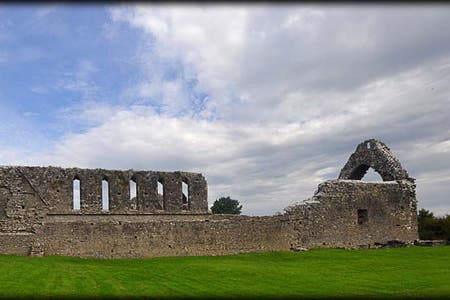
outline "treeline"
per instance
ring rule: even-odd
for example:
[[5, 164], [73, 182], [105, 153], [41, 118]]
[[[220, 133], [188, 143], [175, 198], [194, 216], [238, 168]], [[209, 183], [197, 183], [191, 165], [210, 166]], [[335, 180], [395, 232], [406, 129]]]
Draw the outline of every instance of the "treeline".
[[419, 238], [423, 240], [450, 240], [450, 214], [443, 217], [435, 217], [433, 213], [423, 208], [419, 210], [418, 217], [418, 224]]

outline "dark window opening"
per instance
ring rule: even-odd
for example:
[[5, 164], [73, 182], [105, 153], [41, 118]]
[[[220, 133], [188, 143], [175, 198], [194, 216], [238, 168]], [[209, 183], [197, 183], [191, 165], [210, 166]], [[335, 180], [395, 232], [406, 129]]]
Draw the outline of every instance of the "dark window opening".
[[367, 209], [359, 209], [357, 210], [358, 220], [358, 224], [360, 225], [364, 224], [368, 222], [368, 213]]

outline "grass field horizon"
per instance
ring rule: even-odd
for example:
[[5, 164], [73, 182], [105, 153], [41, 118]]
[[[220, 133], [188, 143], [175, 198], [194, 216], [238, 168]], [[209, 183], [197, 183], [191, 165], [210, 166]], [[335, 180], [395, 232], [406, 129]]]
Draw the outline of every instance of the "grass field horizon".
[[169, 257], [142, 259], [87, 259], [71, 257], [28, 257], [0, 255], [0, 297], [142, 297], [146, 296], [163, 298], [176, 297], [214, 298], [219, 297], [303, 297], [314, 298], [337, 297], [370, 297], [374, 298], [391, 297], [412, 297], [423, 298], [450, 297], [450, 246], [432, 247], [411, 247], [403, 248], [354, 250], [332, 249], [317, 249], [304, 252], [269, 252], [221, 256]]

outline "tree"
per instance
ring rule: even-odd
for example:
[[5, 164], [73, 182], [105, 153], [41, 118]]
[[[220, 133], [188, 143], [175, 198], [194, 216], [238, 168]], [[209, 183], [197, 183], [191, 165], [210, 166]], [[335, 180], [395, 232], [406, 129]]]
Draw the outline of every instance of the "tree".
[[240, 204], [238, 200], [232, 199], [228, 196], [229, 197], [222, 197], [216, 200], [211, 208], [212, 213], [215, 214], [237, 214], [237, 215], [241, 214], [242, 205], [238, 205]]
[[433, 213], [423, 208], [419, 210], [418, 219], [418, 224], [419, 238], [428, 240], [439, 239], [443, 239], [450, 240], [450, 214], [443, 217], [435, 217]]
[[426, 218], [434, 218], [434, 214], [428, 210], [427, 210], [423, 208], [422, 207], [419, 211], [418, 218], [420, 220], [422, 220]]
[[422, 239], [428, 240], [435, 239], [436, 235], [435, 233], [436, 231], [436, 221], [433, 213], [423, 208], [419, 210], [418, 217], [418, 224], [419, 238]]

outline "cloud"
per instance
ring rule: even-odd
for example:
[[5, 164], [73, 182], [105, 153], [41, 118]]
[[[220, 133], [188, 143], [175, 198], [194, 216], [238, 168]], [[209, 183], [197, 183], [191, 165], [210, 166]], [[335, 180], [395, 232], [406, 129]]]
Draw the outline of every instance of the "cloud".
[[[129, 168], [163, 170], [186, 170], [205, 173], [210, 185], [210, 201], [225, 193], [236, 194], [250, 208], [254, 198], [279, 191], [286, 193], [286, 187], [282, 185], [283, 178], [297, 174], [295, 179], [300, 175], [315, 184], [314, 179], [305, 171], [309, 169], [302, 166], [303, 171], [293, 170], [287, 173], [289, 161], [279, 155], [283, 153], [289, 154], [288, 150], [283, 149], [284, 143], [280, 144], [280, 140], [288, 141], [290, 132], [281, 132], [276, 128], [262, 128], [258, 126], [240, 127], [220, 122], [212, 122], [187, 118], [164, 117], [159, 115], [136, 109], [130, 111], [117, 111], [109, 120], [85, 133], [66, 136], [65, 140], [47, 157], [40, 155], [40, 160], [45, 164], [53, 164], [65, 166], [97, 167], [127, 169]], [[324, 161], [316, 163], [308, 162], [313, 166], [325, 166]], [[266, 178], [267, 173], [271, 173], [270, 178]], [[287, 199], [280, 199], [284, 204]]]
[[65, 90], [77, 92], [81, 94], [81, 100], [91, 100], [92, 98], [96, 98], [98, 88], [94, 81], [92, 77], [98, 70], [93, 62], [89, 60], [85, 59], [80, 59], [77, 64], [75, 71], [67, 71], [63, 73], [60, 80], [56, 83], [56, 88]]
[[[415, 68], [426, 62], [432, 62], [448, 55], [450, 48], [450, 38], [448, 18], [450, 10], [446, 7], [353, 7], [263, 6], [191, 6], [174, 6], [138, 7], [124, 9], [116, 8], [112, 10], [112, 19], [127, 23], [148, 33], [148, 39], [152, 46], [151, 51], [144, 51], [143, 61], [153, 61], [156, 54], [161, 61], [181, 61], [185, 73], [195, 76], [198, 81], [197, 89], [203, 91], [211, 97], [204, 111], [205, 115], [216, 114], [225, 119], [252, 122], [266, 120], [272, 116], [273, 108], [289, 110], [298, 116], [297, 109], [302, 110], [301, 118], [317, 118], [317, 102], [312, 100], [298, 101], [299, 97], [326, 96], [326, 92], [335, 93], [351, 91], [378, 79]], [[324, 97], [322, 108], [340, 106], [340, 103], [328, 103]], [[299, 105], [292, 110], [292, 97]]]
[[217, 197], [230, 195], [243, 203], [245, 214], [272, 214], [293, 203], [311, 197], [319, 182], [335, 178], [358, 143], [371, 137], [385, 141], [412, 176], [417, 178], [419, 206], [442, 212], [450, 211], [447, 196], [450, 190], [446, 183], [450, 173], [448, 146], [450, 139], [450, 13], [449, 7], [381, 6], [268, 6], [264, 5], [246, 6], [200, 5], [178, 6], [162, 5], [152, 6], [138, 5], [133, 7], [115, 6], [110, 10], [111, 18], [100, 30], [107, 40], [120, 39], [126, 31], [122, 26], [143, 32], [135, 41], [136, 53], [128, 62], [134, 66], [133, 78], [139, 78], [117, 91], [117, 99], [105, 99], [101, 87], [92, 79], [103, 72], [93, 61], [80, 59], [78, 67], [61, 78], [56, 89], [78, 92], [78, 100], [58, 112], [61, 116], [61, 124], [68, 120], [80, 130], [71, 129], [50, 149], [35, 154], [29, 159], [43, 165], [115, 168], [121, 169], [182, 170], [204, 173], [208, 181], [210, 205]]
[[[96, 126], [81, 133], [66, 136], [47, 160], [54, 164], [94, 167], [203, 171], [209, 181], [210, 203], [219, 196], [230, 195], [244, 202], [244, 212], [252, 214], [271, 214], [294, 202], [310, 197], [320, 181], [335, 178], [357, 144], [365, 139], [375, 137], [385, 141], [418, 181], [418, 197], [423, 204], [442, 209], [448, 189], [441, 179], [447, 177], [447, 143], [449, 139], [450, 64], [448, 30], [435, 30], [448, 28], [449, 8], [404, 9], [380, 7], [337, 8], [282, 6], [231, 7], [225, 6], [151, 6], [116, 7], [110, 11], [113, 24], [123, 23], [147, 33], [137, 49], [138, 67], [142, 80], [124, 90], [121, 97], [137, 99], [127, 105], [112, 107], [89, 105], [75, 115], [101, 120]], [[194, 106], [199, 94], [208, 95], [202, 105]]]
[[[202, 172], [208, 180], [210, 195], [210, 205], [217, 197], [230, 195], [240, 200], [244, 205], [244, 212], [248, 214], [271, 214], [312, 195], [318, 183], [328, 179], [337, 178], [339, 171], [359, 142], [372, 137], [380, 138], [387, 143], [418, 182], [418, 197], [422, 204], [438, 208], [445, 203], [445, 178], [449, 176], [448, 151], [450, 141], [448, 121], [449, 107], [443, 105], [450, 94], [446, 80], [438, 80], [421, 68], [371, 83], [346, 95], [350, 100], [340, 102], [343, 107], [335, 107], [336, 113], [301, 122], [269, 121], [264, 124], [257, 123], [245, 124], [216, 120], [212, 121], [189, 117], [177, 117], [160, 114], [145, 106], [135, 106], [131, 109], [119, 108], [108, 111], [109, 117], [98, 126], [83, 133], [67, 136], [48, 159], [49, 163], [58, 165], [128, 169], [179, 170]], [[433, 98], [445, 100], [428, 103], [422, 100], [431, 86], [438, 91]], [[329, 100], [340, 101], [342, 94], [328, 94]], [[95, 112], [101, 113], [102, 109], [89, 108]], [[438, 70], [445, 68], [446, 64], [439, 64]], [[441, 78], [442, 72], [431, 73]], [[316, 105], [320, 105], [320, 100], [314, 100]], [[433, 191], [438, 185], [440, 192]], [[441, 178], [437, 182], [430, 178]], [[370, 181], [377, 178], [368, 176]]]

